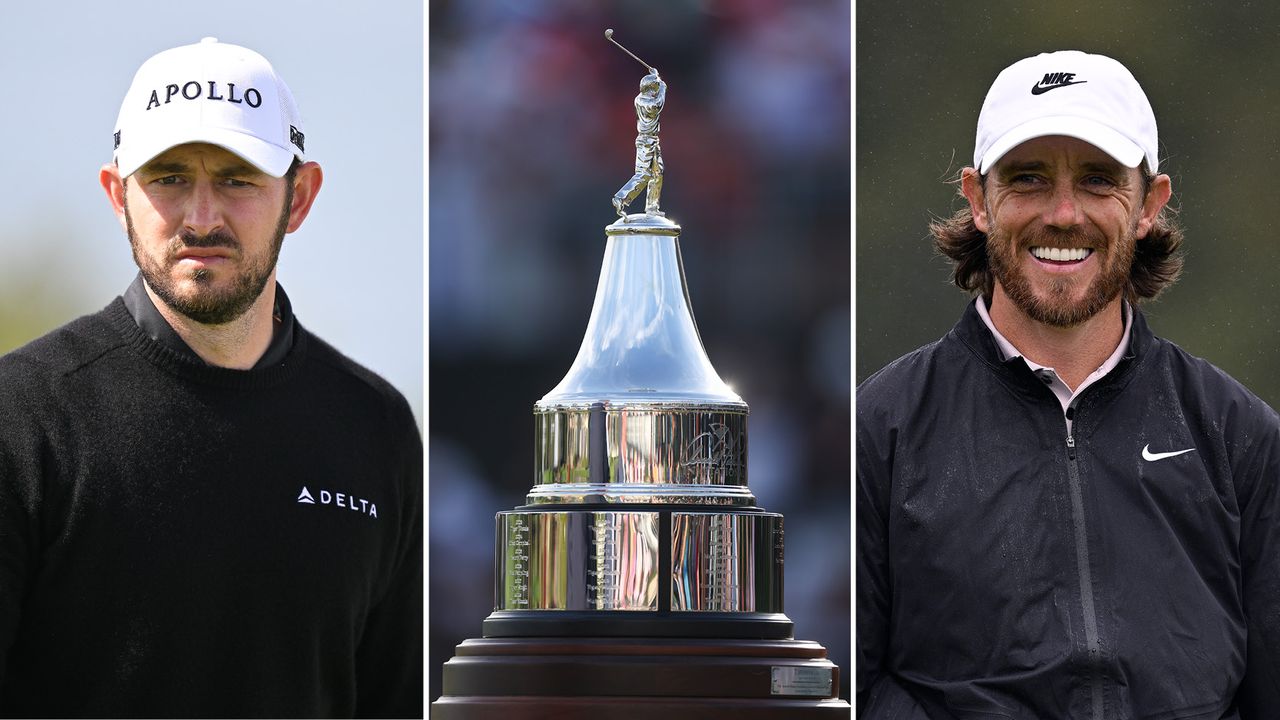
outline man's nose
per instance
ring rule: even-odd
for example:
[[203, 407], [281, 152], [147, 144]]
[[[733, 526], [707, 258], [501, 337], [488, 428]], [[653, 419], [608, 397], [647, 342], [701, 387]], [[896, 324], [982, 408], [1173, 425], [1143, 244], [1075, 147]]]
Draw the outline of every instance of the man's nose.
[[220, 203], [212, 181], [207, 179], [199, 179], [195, 181], [187, 204], [184, 220], [184, 228], [200, 236], [204, 236], [222, 228], [224, 222]]
[[1074, 184], [1070, 182], [1060, 182], [1055, 187], [1051, 200], [1051, 204], [1044, 220], [1047, 225], [1064, 229], [1075, 227], [1082, 221], [1080, 204], [1075, 192]]

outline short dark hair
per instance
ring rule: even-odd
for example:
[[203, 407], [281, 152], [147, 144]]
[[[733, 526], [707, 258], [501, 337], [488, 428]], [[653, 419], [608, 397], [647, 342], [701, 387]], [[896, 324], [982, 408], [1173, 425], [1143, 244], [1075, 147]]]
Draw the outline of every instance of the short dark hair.
[[[1177, 211], [1166, 206], [1161, 209], [1146, 236], [1137, 240], [1130, 274], [1124, 289], [1124, 298], [1133, 305], [1141, 300], [1153, 299], [1178, 279], [1183, 267], [1183, 230], [1172, 217]], [[987, 235], [976, 228], [970, 209], [967, 205], [949, 217], [932, 221], [929, 227], [935, 249], [953, 263], [951, 278], [953, 283], [965, 291], [990, 297], [993, 292], [995, 279], [991, 270], [987, 248]], [[1143, 170], [1143, 196], [1150, 192], [1154, 177]], [[985, 189], [987, 176], [982, 174], [980, 181]]]

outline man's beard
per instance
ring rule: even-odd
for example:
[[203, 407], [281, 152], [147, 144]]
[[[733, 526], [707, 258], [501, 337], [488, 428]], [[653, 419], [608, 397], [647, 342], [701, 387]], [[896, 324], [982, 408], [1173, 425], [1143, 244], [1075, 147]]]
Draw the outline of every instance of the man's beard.
[[[134, 259], [148, 286], [168, 307], [198, 323], [209, 325], [225, 324], [241, 317], [261, 295], [276, 265], [286, 232], [293, 192], [291, 184], [286, 193], [285, 202], [266, 256], [258, 259], [248, 257], [238, 240], [225, 231], [217, 231], [201, 236], [185, 229], [169, 241], [162, 261], [155, 261], [141, 252], [128, 207], [127, 192], [124, 205], [127, 231]], [[178, 283], [168, 273], [180, 250], [193, 247], [221, 247], [232, 249], [243, 266], [229, 288], [220, 290], [213, 287], [211, 274], [205, 269], [193, 270], [189, 277], [200, 288], [192, 297], [179, 294]]]
[[[1136, 223], [1129, 227], [1114, 245], [1091, 241], [1103, 239], [1079, 229], [1061, 230], [1054, 228], [1041, 228], [1019, 247], [1008, 234], [994, 227], [987, 240], [989, 261], [993, 276], [1016, 307], [1031, 319], [1047, 325], [1064, 328], [1077, 326], [1099, 313], [1125, 289], [1129, 281], [1136, 245]], [[1051, 277], [1041, 286], [1047, 291], [1043, 296], [1037, 295], [1023, 268], [1024, 255], [1034, 246], [1047, 247], [1092, 247], [1094, 259], [1099, 265], [1099, 270], [1080, 300], [1072, 300], [1077, 283], [1076, 279]]]

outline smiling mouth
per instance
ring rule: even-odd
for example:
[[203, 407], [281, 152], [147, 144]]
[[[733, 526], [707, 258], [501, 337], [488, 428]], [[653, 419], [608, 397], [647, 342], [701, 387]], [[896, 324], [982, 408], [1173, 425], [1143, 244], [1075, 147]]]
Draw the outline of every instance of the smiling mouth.
[[1054, 262], [1078, 262], [1083, 260], [1093, 253], [1093, 249], [1083, 248], [1063, 248], [1033, 247], [1029, 250], [1033, 256], [1040, 260]]

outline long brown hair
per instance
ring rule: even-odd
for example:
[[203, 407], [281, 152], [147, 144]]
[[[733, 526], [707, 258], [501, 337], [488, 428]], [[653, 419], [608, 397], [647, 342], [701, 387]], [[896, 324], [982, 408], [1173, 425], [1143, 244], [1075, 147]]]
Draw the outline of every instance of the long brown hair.
[[[1178, 279], [1183, 267], [1182, 243], [1185, 234], [1172, 216], [1176, 211], [1166, 205], [1158, 214], [1146, 236], [1137, 240], [1132, 267], [1124, 291], [1125, 299], [1133, 305], [1144, 299], [1153, 299]], [[989, 265], [986, 234], [976, 228], [968, 204], [949, 217], [932, 221], [929, 227], [935, 249], [953, 262], [952, 281], [963, 290], [990, 297], [994, 288], [994, 278]], [[1144, 193], [1149, 192], [1153, 178], [1144, 173]], [[985, 188], [986, 179], [984, 175], [979, 179]]]

